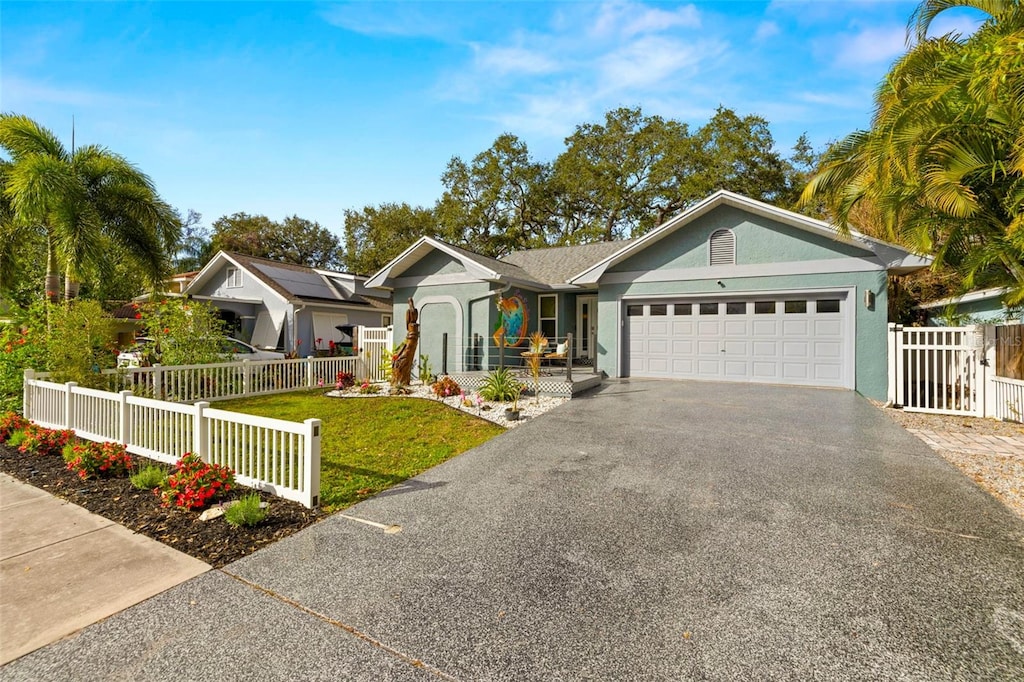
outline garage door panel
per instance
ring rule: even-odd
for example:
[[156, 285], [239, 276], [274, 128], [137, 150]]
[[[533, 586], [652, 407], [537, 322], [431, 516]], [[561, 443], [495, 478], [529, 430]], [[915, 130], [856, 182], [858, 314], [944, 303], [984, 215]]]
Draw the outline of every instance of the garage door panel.
[[695, 360], [688, 358], [673, 357], [671, 363], [671, 374], [675, 376], [692, 376], [695, 371]]
[[[775, 298], [751, 296], [746, 302], [737, 298], [707, 301], [693, 299], [682, 302], [658, 300], [656, 310], [667, 310], [667, 315], [650, 316], [653, 302], [631, 304], [641, 309], [644, 314], [631, 316], [627, 327], [629, 354], [627, 372], [635, 376], [713, 379], [848, 387], [852, 340], [849, 336], [846, 294], [825, 294], [831, 300], [840, 299], [840, 312], [830, 303], [821, 313], [817, 312], [820, 294], [796, 294]], [[675, 314], [677, 310], [693, 314]]]
[[801, 319], [799, 320], [791, 319], [783, 321], [783, 335], [787, 337], [799, 337], [804, 338], [810, 336], [811, 331], [810, 328], [809, 320]]
[[809, 353], [810, 343], [806, 341], [787, 341], [783, 343], [783, 357], [788, 359], [799, 358], [805, 358], [809, 357]]
[[726, 337], [735, 336], [741, 336], [745, 337], [749, 334], [747, 321], [743, 320], [727, 320], [724, 324], [724, 332]]
[[841, 337], [842, 331], [841, 321], [837, 319], [828, 319], [826, 320], [816, 319], [813, 326], [815, 336], [822, 336]]
[[842, 355], [842, 342], [837, 342], [815, 341], [813, 344], [813, 355], [817, 358], [841, 359]]
[[665, 338], [650, 338], [647, 342], [647, 353], [653, 355], [667, 355], [669, 347], [669, 339]]
[[690, 356], [694, 354], [696, 347], [696, 345], [692, 339], [686, 338], [682, 339], [678, 338], [673, 338], [671, 341], [671, 352], [673, 356]]
[[697, 340], [697, 351], [699, 355], [717, 355], [720, 351], [720, 341], [716, 340]]
[[782, 375], [782, 379], [796, 379], [805, 380], [810, 377], [810, 371], [808, 365], [804, 363], [795, 363], [785, 362], [781, 365], [783, 370]]

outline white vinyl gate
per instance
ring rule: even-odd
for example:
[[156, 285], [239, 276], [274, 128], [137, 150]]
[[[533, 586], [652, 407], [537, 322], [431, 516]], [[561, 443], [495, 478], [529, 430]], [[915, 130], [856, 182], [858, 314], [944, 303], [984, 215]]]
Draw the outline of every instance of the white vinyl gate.
[[983, 416], [985, 412], [984, 398], [986, 361], [984, 328], [979, 326], [963, 327], [904, 327], [900, 325], [889, 325], [890, 341], [890, 398], [896, 406], [912, 411], [974, 416]]
[[393, 349], [393, 327], [372, 328], [360, 326], [357, 331], [357, 341], [359, 352], [364, 359], [367, 378], [371, 383], [386, 381], [386, 372], [384, 362], [390, 363], [390, 353]]

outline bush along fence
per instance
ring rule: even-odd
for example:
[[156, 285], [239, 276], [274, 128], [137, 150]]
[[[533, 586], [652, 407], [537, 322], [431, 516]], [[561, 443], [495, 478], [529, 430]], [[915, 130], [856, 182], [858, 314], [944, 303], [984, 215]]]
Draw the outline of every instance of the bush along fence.
[[301, 423], [254, 416], [210, 408], [208, 401], [184, 404], [135, 396], [129, 391], [112, 392], [80, 387], [73, 382], [57, 384], [38, 378], [32, 370], [26, 370], [24, 380], [24, 417], [41, 426], [53, 429], [71, 429], [81, 439], [124, 444], [128, 452], [166, 463], [176, 463], [184, 453], [191, 452], [204, 462], [225, 466], [234, 471], [237, 482], [302, 504], [311, 508], [319, 505], [321, 421], [310, 418]]
[[889, 371], [889, 401], [905, 410], [992, 418], [1014, 421], [1024, 421], [1024, 325], [981, 325], [962, 327], [907, 327], [890, 323], [888, 351]]

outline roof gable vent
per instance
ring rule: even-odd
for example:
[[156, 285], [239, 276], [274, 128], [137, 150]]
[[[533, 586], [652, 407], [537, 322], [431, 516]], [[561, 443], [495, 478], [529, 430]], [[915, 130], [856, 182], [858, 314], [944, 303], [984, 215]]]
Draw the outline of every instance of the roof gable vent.
[[725, 229], [720, 229], [711, 234], [709, 241], [710, 265], [731, 265], [735, 264], [735, 237], [731, 230]]

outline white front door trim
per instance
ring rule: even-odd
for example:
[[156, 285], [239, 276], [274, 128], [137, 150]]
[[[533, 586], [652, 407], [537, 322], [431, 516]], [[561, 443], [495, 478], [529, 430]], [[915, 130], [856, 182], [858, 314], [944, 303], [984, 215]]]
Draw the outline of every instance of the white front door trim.
[[[574, 357], [582, 357], [585, 343], [586, 342], [588, 357], [596, 363], [596, 346], [598, 319], [597, 312], [598, 296], [594, 295], [576, 296], [576, 324], [577, 336], [575, 340]], [[584, 304], [589, 305], [588, 316], [589, 325], [585, 328], [583, 321], [583, 308]]]

